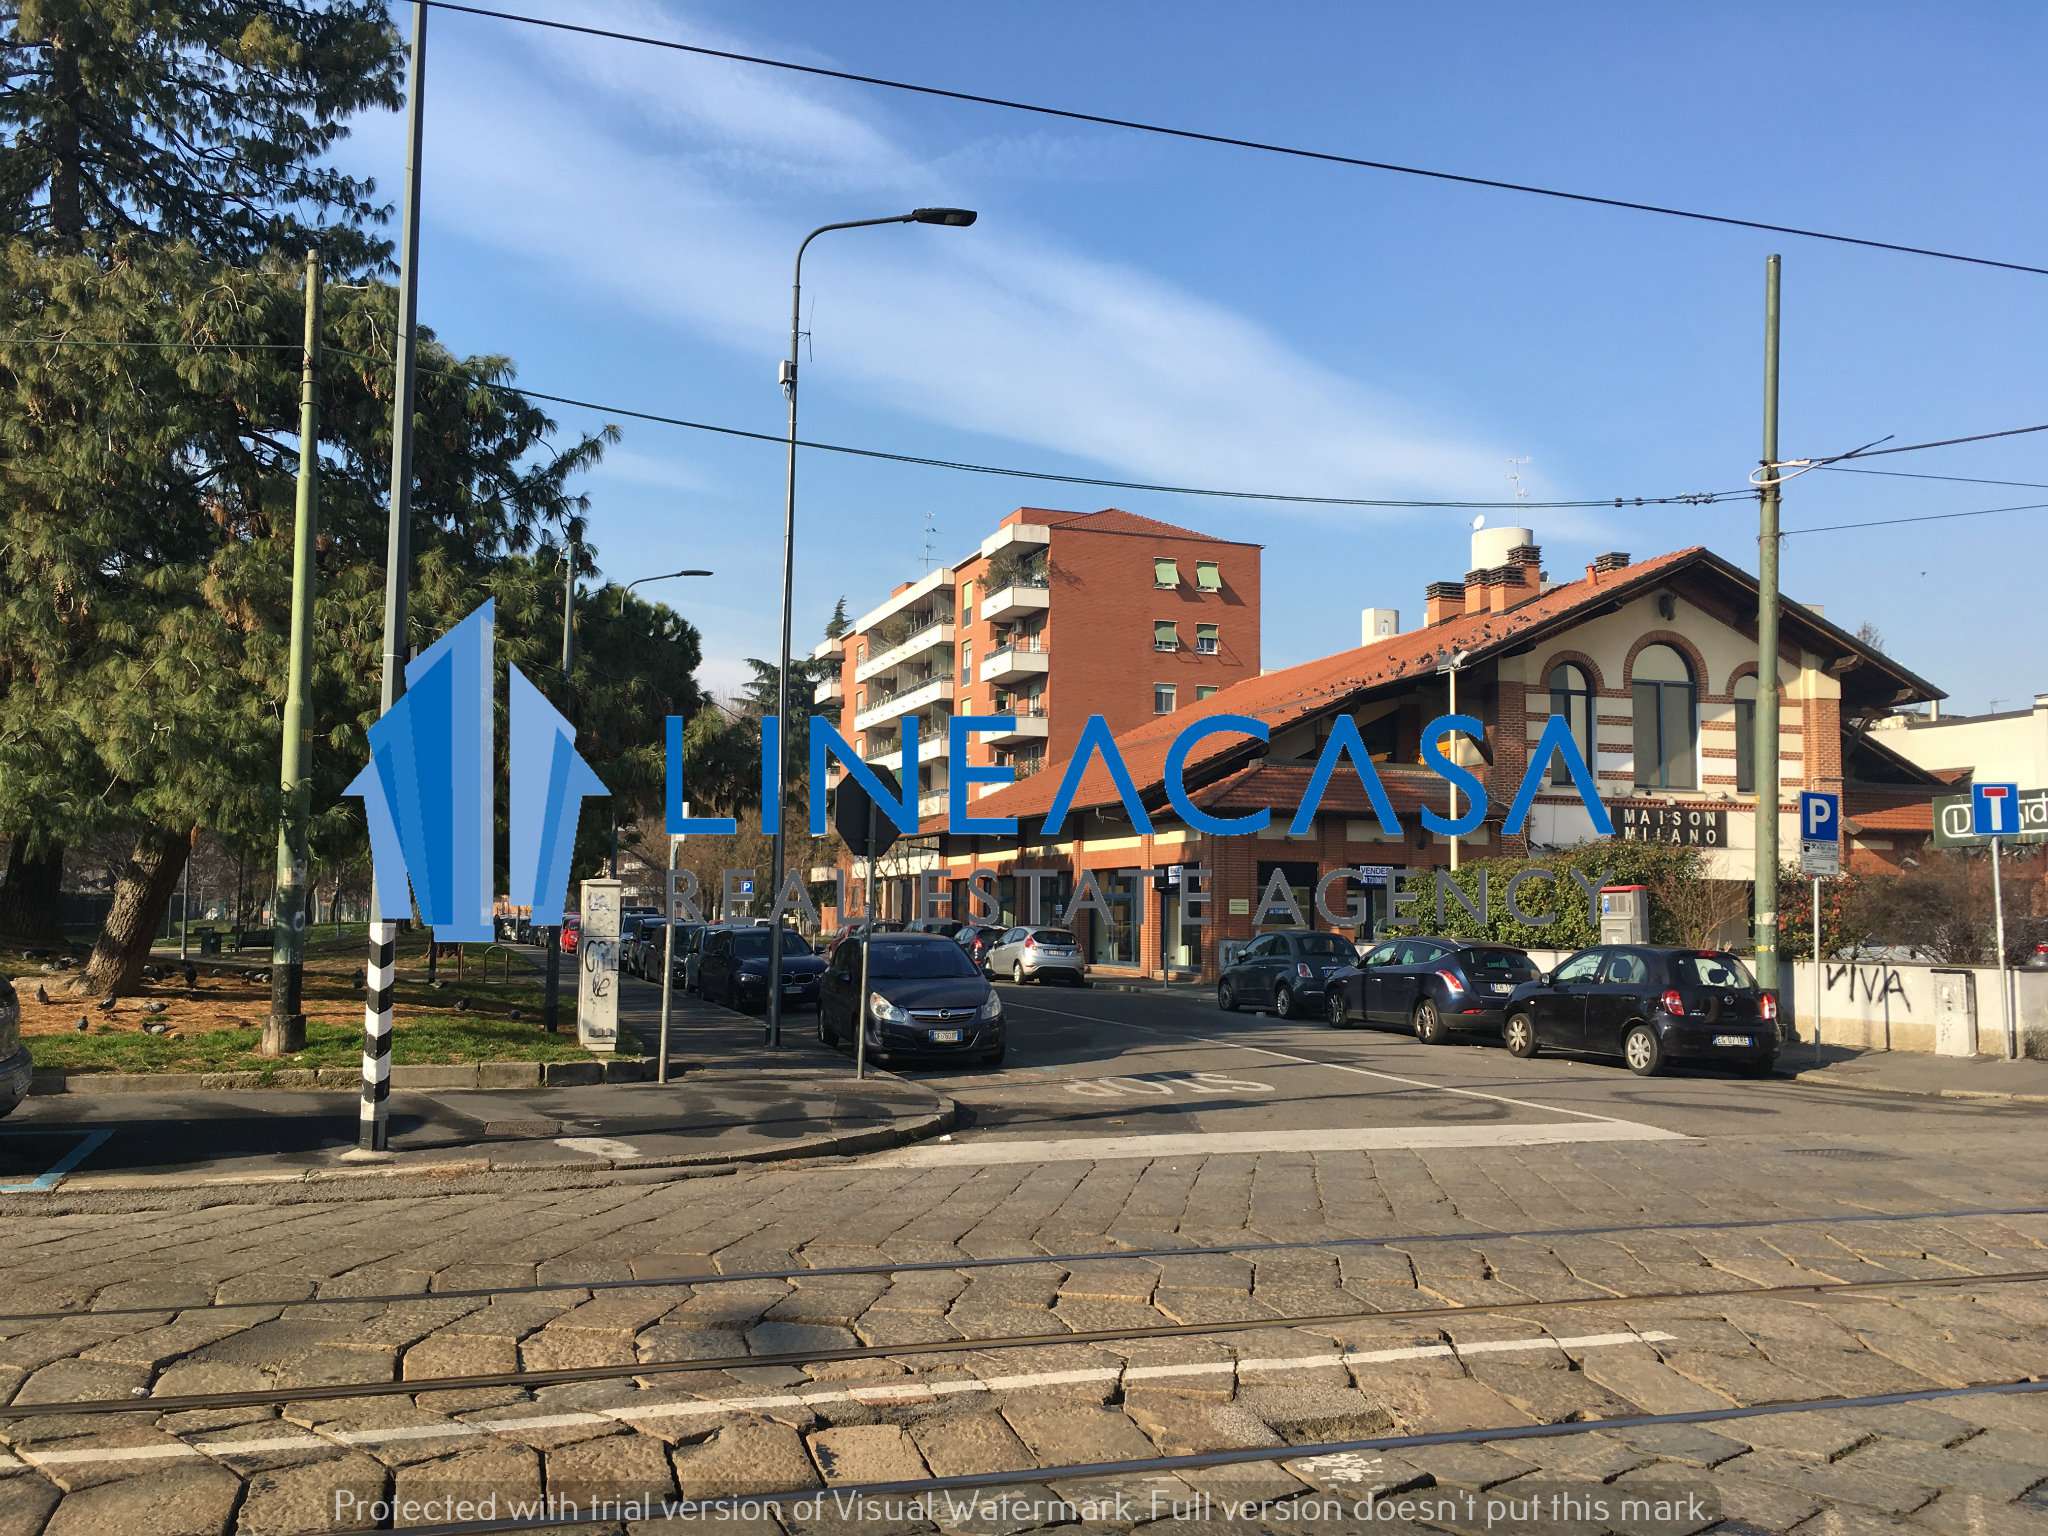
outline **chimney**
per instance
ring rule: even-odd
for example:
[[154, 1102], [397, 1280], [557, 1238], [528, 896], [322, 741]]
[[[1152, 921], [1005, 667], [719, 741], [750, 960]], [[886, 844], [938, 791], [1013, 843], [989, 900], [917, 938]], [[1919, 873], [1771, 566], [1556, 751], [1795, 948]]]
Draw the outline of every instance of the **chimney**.
[[1400, 630], [1400, 611], [1387, 608], [1365, 608], [1361, 614], [1361, 645], [1371, 645], [1380, 640], [1397, 635]]
[[1489, 573], [1486, 569], [1478, 568], [1467, 572], [1464, 581], [1464, 598], [1463, 611], [1468, 614], [1478, 614], [1487, 610], [1486, 581]]
[[1521, 582], [1521, 568], [1511, 565], [1496, 566], [1486, 573], [1486, 593], [1488, 610], [1496, 613], [1505, 611], [1524, 598]]
[[1589, 578], [1627, 568], [1631, 562], [1631, 556], [1625, 552], [1609, 551], [1596, 556], [1594, 561], [1588, 568]]
[[1542, 589], [1541, 550], [1532, 544], [1522, 544], [1509, 551], [1508, 564], [1504, 567], [1508, 577], [1508, 589], [1502, 607], [1512, 607], [1540, 593]]
[[1465, 585], [1459, 582], [1439, 581], [1430, 583], [1425, 589], [1425, 626], [1434, 626], [1465, 613]]

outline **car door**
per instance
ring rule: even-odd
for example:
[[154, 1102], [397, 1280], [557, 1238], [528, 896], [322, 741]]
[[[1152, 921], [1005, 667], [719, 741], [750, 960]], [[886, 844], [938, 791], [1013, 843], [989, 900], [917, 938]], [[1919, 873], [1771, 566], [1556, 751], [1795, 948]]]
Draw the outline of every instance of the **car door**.
[[700, 992], [709, 1001], [725, 1001], [729, 967], [727, 963], [731, 953], [732, 935], [722, 932], [712, 936], [706, 947], [700, 970]]
[[1596, 983], [1588, 990], [1585, 1013], [1585, 1049], [1610, 1056], [1621, 1054], [1623, 1033], [1630, 1022], [1646, 1016], [1641, 999], [1650, 974], [1648, 957], [1634, 949], [1615, 949], [1608, 954]]
[[1253, 1002], [1269, 999], [1278, 970], [1276, 952], [1285, 942], [1277, 935], [1265, 935], [1253, 941], [1239, 956], [1235, 967], [1237, 987], [1241, 997]]
[[849, 939], [839, 944], [821, 981], [819, 1003], [821, 1017], [827, 1029], [841, 1039], [851, 1038], [851, 1027], [849, 1021], [857, 1010], [855, 1000], [858, 988], [858, 943]]
[[1597, 983], [1607, 951], [1595, 947], [1572, 956], [1559, 967], [1551, 984], [1538, 993], [1533, 1012], [1538, 1043], [1563, 1050], [1582, 1050], [1585, 1044], [1587, 1002]]
[[1354, 1010], [1368, 1022], [1377, 1021], [1379, 979], [1382, 969], [1393, 964], [1398, 952], [1398, 943], [1389, 941], [1375, 947], [1361, 960], [1359, 976], [1352, 983], [1354, 990], [1349, 1000]]
[[1381, 982], [1382, 1006], [1387, 1022], [1406, 1024], [1411, 1017], [1420, 993], [1421, 980], [1442, 952], [1442, 947], [1427, 940], [1409, 939], [1400, 942], [1395, 963], [1387, 968]]

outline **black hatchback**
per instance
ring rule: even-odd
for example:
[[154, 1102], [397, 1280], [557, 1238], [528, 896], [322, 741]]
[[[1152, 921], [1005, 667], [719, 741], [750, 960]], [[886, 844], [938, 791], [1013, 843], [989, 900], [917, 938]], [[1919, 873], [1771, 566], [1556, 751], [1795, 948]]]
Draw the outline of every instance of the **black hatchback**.
[[1323, 1014], [1326, 983], [1331, 975], [1355, 966], [1358, 956], [1355, 945], [1337, 934], [1305, 930], [1291, 930], [1265, 934], [1247, 945], [1222, 972], [1217, 986], [1217, 1005], [1226, 1012], [1245, 1007], [1269, 1007], [1283, 1020]]
[[868, 963], [867, 996], [862, 998], [861, 940], [841, 943], [825, 972], [819, 994], [818, 1038], [833, 1047], [850, 1047], [864, 1019], [867, 1057], [880, 1061], [902, 1059], [957, 1060], [967, 1057], [987, 1066], [1002, 1062], [1006, 1048], [1005, 1020], [1000, 996], [958, 944], [936, 933], [877, 933]]
[[1595, 946], [1572, 955], [1547, 976], [1517, 989], [1508, 1002], [1503, 1036], [1509, 1052], [1525, 1058], [1546, 1050], [1620, 1057], [1633, 1072], [1650, 1076], [1672, 1060], [1721, 1061], [1758, 1077], [1772, 1072], [1780, 1042], [1776, 995], [1760, 988], [1742, 961], [1728, 952], [1652, 946]]
[[[772, 932], [767, 927], [719, 927], [706, 931], [698, 971], [698, 991], [705, 1000], [748, 1012], [765, 1010], [769, 990]], [[782, 1003], [785, 1008], [812, 1006], [817, 1002], [819, 977], [825, 965], [798, 932], [784, 929], [782, 952]]]
[[1341, 1028], [1354, 1021], [1409, 1028], [1425, 1044], [1440, 1044], [1455, 1032], [1501, 1033], [1506, 1004], [1519, 985], [1539, 979], [1541, 970], [1524, 950], [1511, 946], [1426, 937], [1387, 940], [1370, 950], [1355, 967], [1335, 972], [1327, 982], [1327, 1010], [1330, 1024]]

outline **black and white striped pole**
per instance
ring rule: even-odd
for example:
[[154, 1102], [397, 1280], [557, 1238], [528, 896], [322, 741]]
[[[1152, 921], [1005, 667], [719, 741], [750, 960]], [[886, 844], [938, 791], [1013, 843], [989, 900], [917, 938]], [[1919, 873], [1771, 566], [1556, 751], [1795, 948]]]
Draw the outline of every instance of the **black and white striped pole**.
[[397, 924], [375, 920], [369, 924], [370, 956], [366, 974], [363, 1059], [358, 1151], [366, 1154], [388, 1152], [388, 1094], [390, 1077]]

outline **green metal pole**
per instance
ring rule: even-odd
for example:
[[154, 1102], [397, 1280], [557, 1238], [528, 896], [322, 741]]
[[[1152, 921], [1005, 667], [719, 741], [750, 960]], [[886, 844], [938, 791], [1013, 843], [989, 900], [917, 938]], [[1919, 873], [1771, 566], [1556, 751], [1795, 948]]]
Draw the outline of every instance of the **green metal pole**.
[[1778, 915], [1780, 762], [1778, 661], [1780, 606], [1779, 582], [1780, 514], [1778, 426], [1781, 257], [1767, 257], [1762, 464], [1764, 483], [1760, 493], [1758, 655], [1754, 774], [1756, 789], [1755, 832], [1755, 907], [1754, 938], [1757, 981], [1762, 988], [1775, 990], [1779, 984]]
[[277, 846], [273, 933], [271, 1009], [262, 1036], [259, 1053], [272, 1058], [303, 1050], [306, 1038], [302, 985], [310, 792], [311, 725], [308, 712], [315, 574], [315, 546], [318, 532], [317, 377], [321, 321], [321, 270], [318, 252], [308, 252], [306, 267], [305, 327], [299, 432], [300, 452], [295, 517], [290, 648], [282, 733], [281, 789], [284, 805]]

